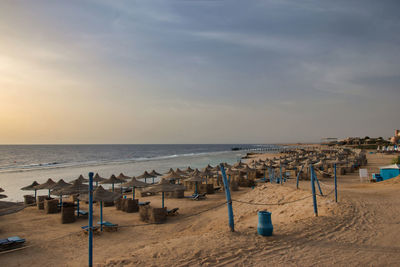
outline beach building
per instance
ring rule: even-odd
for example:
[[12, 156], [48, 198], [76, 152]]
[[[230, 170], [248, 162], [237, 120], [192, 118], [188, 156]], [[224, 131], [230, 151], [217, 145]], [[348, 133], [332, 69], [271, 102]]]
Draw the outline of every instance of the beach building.
[[395, 164], [386, 166], [380, 168], [380, 175], [384, 181], [385, 180], [390, 179], [395, 177], [399, 175], [400, 175], [400, 165], [398, 164]]
[[399, 144], [400, 142], [400, 130], [396, 129], [395, 132], [394, 136], [393, 137], [392, 136], [390, 140], [392, 144]]

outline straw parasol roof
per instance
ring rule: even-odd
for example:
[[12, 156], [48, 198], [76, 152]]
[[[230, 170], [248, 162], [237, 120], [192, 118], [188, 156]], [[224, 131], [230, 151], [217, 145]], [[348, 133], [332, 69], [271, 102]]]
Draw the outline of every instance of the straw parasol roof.
[[265, 163], [261, 163], [263, 164], [259, 165], [258, 169], [264, 170], [268, 169], [268, 167]]
[[58, 182], [53, 185], [51, 189], [55, 190], [65, 188], [69, 186], [71, 186], [71, 184], [67, 183], [62, 179], [61, 178]]
[[141, 175], [136, 177], [138, 179], [144, 179], [156, 177], [150, 174], [146, 171]]
[[58, 189], [51, 192], [54, 195], [67, 195], [80, 194], [84, 194], [88, 193], [89, 189], [89, 185], [84, 184], [80, 182], [77, 180], [75, 180], [72, 184], [67, 187]]
[[100, 177], [101, 176], [97, 173], [96, 173], [93, 178], [93, 181], [96, 182], [101, 182], [105, 180], [106, 180], [106, 178]]
[[164, 173], [167, 175], [171, 173], [175, 172], [171, 167], [167, 173]]
[[70, 181], [73, 182], [78, 181], [82, 183], [88, 182], [89, 180], [83, 177], [82, 173], [77, 179]]
[[130, 181], [123, 184], [120, 186], [127, 187], [136, 187], [140, 188], [143, 187], [147, 187], [149, 184], [136, 180], [135, 176], [134, 178], [133, 176], [132, 179]]
[[231, 165], [225, 162], [223, 163], [222, 163], [225, 168], [230, 168], [231, 166]]
[[4, 192], [4, 189], [0, 188], [0, 192]]
[[246, 165], [245, 166], [245, 167], [241, 169], [240, 168], [240, 172], [245, 172], [254, 171], [254, 169], [250, 168]]
[[192, 182], [197, 182], [201, 183], [203, 179], [202, 178], [202, 177], [198, 175], [193, 175], [195, 176], [191, 176], [187, 179], [185, 179], [185, 181]]
[[231, 168], [227, 170], [226, 173], [226, 174], [230, 175], [234, 175], [238, 174], [239, 171], [237, 170], [235, 170]]
[[189, 173], [193, 172], [194, 171], [189, 165], [184, 171], [184, 172]]
[[121, 180], [126, 181], [129, 179], [131, 179], [131, 177], [127, 176], [122, 173], [121, 173], [116, 177]]
[[175, 172], [172, 173], [167, 175], [165, 175], [161, 178], [168, 180], [172, 180], [182, 179], [186, 178], [181, 175]]
[[[32, 184], [21, 188], [21, 190], [26, 191], [33, 191], [38, 189], [34, 188], [39, 185], [39, 182], [38, 184], [35, 180]], [[0, 188], [0, 192], [4, 192], [2, 191], [1, 191], [2, 189]]]
[[178, 190], [183, 190], [186, 188], [182, 185], [172, 184], [167, 181], [166, 179], [162, 178], [159, 183], [156, 184], [149, 187], [150, 188], [145, 191], [148, 192], [155, 192], [153, 193], [162, 192], [172, 192]]
[[7, 196], [3, 194], [0, 194], [0, 199], [7, 198]]
[[149, 174], [154, 176], [154, 177], [163, 175], [157, 172], [153, 169]]
[[94, 200], [94, 201], [111, 202], [121, 197], [121, 194], [105, 190], [102, 186], [99, 186], [94, 192], [93, 196]]
[[178, 168], [177, 168], [175, 172], [177, 174], [182, 175], [186, 175], [186, 172], [183, 171]]
[[50, 177], [45, 183], [35, 186], [35, 189], [39, 190], [42, 189], [52, 189], [52, 187], [55, 183]]
[[247, 165], [245, 165], [245, 164], [240, 161], [236, 163], [232, 166], [237, 169], [242, 168]]
[[191, 176], [198, 175], [202, 175], [202, 173], [196, 168], [191, 174]]
[[99, 183], [101, 184], [112, 184], [124, 182], [125, 181], [123, 181], [119, 179], [113, 174], [114, 175], [109, 176], [111, 177], [107, 179], [102, 181], [102, 182]]

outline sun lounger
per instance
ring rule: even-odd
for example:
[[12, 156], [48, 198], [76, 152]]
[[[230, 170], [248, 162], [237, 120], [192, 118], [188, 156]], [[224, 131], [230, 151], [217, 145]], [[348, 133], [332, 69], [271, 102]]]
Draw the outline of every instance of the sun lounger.
[[118, 224], [114, 224], [110, 222], [106, 221], [102, 221], [104, 222], [99, 222], [96, 224], [103, 225], [103, 229], [106, 231], [111, 231], [109, 232], [117, 231], [118, 229]]
[[206, 198], [206, 193], [202, 193], [204, 194], [194, 194], [190, 196], [186, 196], [184, 197], [190, 199], [195, 200], [201, 200]]
[[140, 202], [138, 203], [140, 207], [141, 206], [145, 206], [150, 204], [150, 201], [146, 201], [144, 202]]
[[23, 239], [17, 236], [13, 236], [5, 239], [0, 239], [0, 251], [8, 250], [13, 249], [20, 247], [25, 243], [25, 239]]
[[167, 210], [167, 216], [173, 216], [178, 215], [178, 212], [179, 208], [173, 208], [175, 209]]
[[78, 212], [80, 216], [88, 216], [88, 212], [83, 210], [79, 210], [79, 213], [77, 210], [77, 214]]
[[[84, 234], [87, 234], [89, 230], [89, 226], [87, 225], [85, 226], [81, 226], [82, 230], [86, 233]], [[92, 229], [93, 229], [93, 233], [98, 233], [98, 231], [99, 227], [97, 226], [93, 226]]]
[[221, 187], [214, 187], [214, 191], [218, 191], [221, 190]]

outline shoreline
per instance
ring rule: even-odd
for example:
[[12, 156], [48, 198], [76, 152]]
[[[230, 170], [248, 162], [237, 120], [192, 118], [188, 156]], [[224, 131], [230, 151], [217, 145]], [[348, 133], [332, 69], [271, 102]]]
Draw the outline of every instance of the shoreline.
[[[127, 214], [110, 207], [104, 208], [104, 219], [123, 226], [118, 232], [111, 233], [105, 232], [94, 238], [94, 261], [96, 266], [147, 266], [151, 265], [164, 266], [213, 265], [264, 266], [266, 261], [275, 266], [298, 264], [305, 266], [318, 264], [328, 266], [345, 264], [349, 266], [379, 263], [385, 265], [392, 265], [400, 260], [400, 231], [396, 225], [387, 224], [390, 215], [393, 222], [400, 219], [399, 207], [395, 204], [382, 210], [381, 205], [398, 199], [399, 184], [360, 183], [357, 172], [338, 177], [339, 191], [339, 203], [334, 203], [332, 195], [318, 198], [319, 216], [314, 218], [310, 196], [310, 181], [300, 181], [300, 189], [296, 190], [292, 179], [283, 185], [273, 184], [260, 184], [254, 189], [244, 188], [232, 193], [236, 232], [229, 232], [224, 194], [222, 192], [211, 195], [204, 201], [194, 201], [186, 199], [166, 199], [166, 206], [170, 208], [179, 207], [179, 215], [168, 218], [168, 223], [157, 225], [146, 225], [141, 222], [137, 213]], [[34, 207], [29, 207], [20, 212], [0, 217], [0, 230], [2, 236], [18, 235], [28, 240], [27, 249], [1, 255], [3, 263], [8, 266], [32, 264], [31, 259], [35, 258], [35, 265], [48, 266], [81, 266], [87, 264], [87, 238], [80, 230], [80, 226], [87, 224], [87, 220], [79, 220], [74, 223], [65, 225], [60, 223], [60, 214], [45, 214]], [[257, 211], [265, 209], [272, 212], [272, 220], [274, 227], [274, 235], [270, 237], [261, 237], [256, 234], [257, 221]], [[386, 155], [368, 154], [368, 169], [370, 173], [375, 171], [380, 165], [389, 163], [391, 156]], [[320, 177], [322, 190], [328, 194], [333, 188], [332, 179]], [[160, 195], [140, 199], [148, 200], [156, 207], [161, 205]], [[250, 205], [245, 203], [279, 203], [289, 204], [273, 205]], [[95, 222], [99, 219], [99, 206], [94, 206]], [[358, 255], [354, 257], [354, 249], [358, 250]], [[368, 249], [373, 247], [386, 249]], [[82, 209], [88, 208], [83, 204]]]

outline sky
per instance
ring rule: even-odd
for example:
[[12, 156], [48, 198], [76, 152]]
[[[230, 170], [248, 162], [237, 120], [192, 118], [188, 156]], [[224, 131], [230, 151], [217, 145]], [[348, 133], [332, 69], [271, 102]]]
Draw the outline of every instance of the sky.
[[372, 136], [390, 137], [396, 128], [400, 128], [400, 1], [352, 0], [327, 1], [321, 0], [164, 0], [110, 1], [102, 0], [82, 1], [22, 1], [2, 0], [0, 4], [0, 144], [59, 144], [244, 143], [318, 142], [323, 137]]

